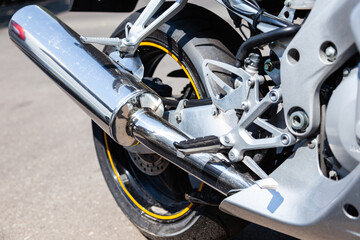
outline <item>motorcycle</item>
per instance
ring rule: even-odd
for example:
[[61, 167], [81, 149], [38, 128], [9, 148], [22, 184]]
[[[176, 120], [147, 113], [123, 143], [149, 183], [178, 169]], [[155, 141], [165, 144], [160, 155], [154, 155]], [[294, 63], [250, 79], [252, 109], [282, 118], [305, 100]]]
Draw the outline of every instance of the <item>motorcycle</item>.
[[[353, 0], [288, 0], [284, 1], [218, 0], [219, 7], [226, 7], [234, 23], [233, 27], [204, 7], [190, 4], [185, 0], [170, 2], [151, 0], [146, 7], [133, 13], [107, 38], [81, 36], [47, 10], [34, 5], [27, 6], [15, 13], [9, 24], [9, 35], [18, 47], [54, 80], [91, 118], [96, 151], [105, 180], [118, 205], [130, 220], [149, 239], [216, 239], [231, 238], [250, 221], [298, 238], [313, 239], [354, 239], [360, 237], [360, 100], [360, 89], [358, 72], [360, 39], [360, 2]], [[105, 9], [131, 10], [135, 6], [134, 1], [108, 1]], [[74, 1], [73, 6], [76, 10], [103, 9], [90, 1]], [[174, 65], [176, 70], [164, 74], [168, 63]], [[100, 51], [91, 44], [105, 45], [104, 52]]]

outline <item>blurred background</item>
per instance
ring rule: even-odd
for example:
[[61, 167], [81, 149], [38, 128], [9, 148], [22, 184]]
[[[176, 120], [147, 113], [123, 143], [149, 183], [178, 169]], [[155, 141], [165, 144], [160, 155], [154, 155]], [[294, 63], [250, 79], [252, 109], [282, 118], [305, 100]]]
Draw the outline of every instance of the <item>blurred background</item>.
[[[25, 1], [1, 0], [0, 5], [0, 239], [134, 239], [138, 240], [145, 239], [121, 212], [107, 187], [99, 167], [93, 144], [90, 119], [34, 64], [10, 41], [7, 31], [8, 22], [15, 11], [28, 4], [38, 4], [48, 9], [81, 35], [105, 37], [110, 35], [114, 30], [130, 13], [68, 12], [70, 0]], [[285, 235], [252, 224], [234, 239], [293, 239]], [[212, 11], [231, 22], [224, 8], [220, 7], [216, 1], [199, 0], [191, 2], [199, 5], [203, 4]], [[148, 1], [140, 0], [136, 7], [138, 9], [146, 5]]]

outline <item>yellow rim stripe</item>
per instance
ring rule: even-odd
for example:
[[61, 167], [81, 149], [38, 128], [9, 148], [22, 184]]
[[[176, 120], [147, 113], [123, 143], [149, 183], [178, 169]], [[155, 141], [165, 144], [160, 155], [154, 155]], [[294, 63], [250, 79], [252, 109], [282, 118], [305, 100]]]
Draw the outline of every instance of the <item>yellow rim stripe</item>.
[[[177, 214], [166, 216], [155, 214], [149, 211], [139, 204], [132, 196], [125, 187], [121, 180], [119, 175], [114, 165], [111, 155], [108, 145], [107, 136], [105, 132], [104, 131], [104, 136], [107, 153], [112, 168], [114, 172], [121, 187], [129, 199], [141, 210], [147, 214], [155, 218], [163, 220], [171, 220], [179, 217], [185, 214], [193, 205], [191, 202], [186, 208], [185, 208], [180, 212], [177, 213]], [[203, 184], [202, 182], [200, 187], [199, 188], [199, 192], [202, 188]]]
[[160, 45], [150, 42], [142, 42], [141, 41], [140, 46], [151, 46], [159, 49], [165, 52], [171, 56], [181, 67], [189, 79], [192, 85], [198, 99], [200, 99], [200, 96], [196, 86], [192, 78], [187, 70], [184, 65], [180, 62], [176, 56], [167, 49]]
[[[119, 183], [121, 187], [129, 199], [141, 210], [148, 215], [158, 219], [165, 220], [171, 220], [180, 217], [189, 211], [190, 209], [193, 205], [193, 203], [191, 203], [185, 208], [181, 211], [173, 215], [166, 216], [162, 215], [159, 215], [151, 212], [146, 209], [137, 202], [128, 191], [125, 186], [121, 180], [119, 175], [114, 165], [108, 144], [107, 137], [106, 133], [104, 131], [104, 136], [107, 154], [112, 167], [113, 171], [116, 176]], [[186, 74], [190, 81], [195, 91], [197, 98], [200, 99], [200, 96], [198, 92], [194, 82], [189, 73], [185, 67], [178, 59], [178, 58], [167, 49], [157, 44], [150, 42], [143, 42], [139, 45], [142, 46], [151, 46], [159, 49], [170, 55], [181, 67]], [[203, 188], [204, 184], [202, 181], [197, 191], [201, 191]], [[136, 144], [135, 145], [139, 144], [139, 142]]]

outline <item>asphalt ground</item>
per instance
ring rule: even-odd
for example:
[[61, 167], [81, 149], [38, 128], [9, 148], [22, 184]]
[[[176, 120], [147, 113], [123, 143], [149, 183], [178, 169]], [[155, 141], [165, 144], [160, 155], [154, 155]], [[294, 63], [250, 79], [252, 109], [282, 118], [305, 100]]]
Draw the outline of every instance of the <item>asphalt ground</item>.
[[[8, 20], [18, 7], [30, 3], [26, 2], [17, 5], [1, 6], [0, 11], [0, 239], [134, 239], [138, 240], [145, 239], [123, 214], [110, 194], [99, 167], [93, 144], [90, 120], [64, 93], [9, 40], [7, 29]], [[130, 13], [89, 13], [67, 12], [68, 2], [57, 0], [40, 2], [76, 31], [85, 36], [109, 36], [117, 26]], [[235, 239], [293, 239], [282, 234], [252, 224]], [[205, 4], [210, 9], [229, 20], [225, 10], [214, 1], [202, 0], [194, 2], [200, 5]], [[141, 0], [136, 8], [143, 6], [147, 2]]]

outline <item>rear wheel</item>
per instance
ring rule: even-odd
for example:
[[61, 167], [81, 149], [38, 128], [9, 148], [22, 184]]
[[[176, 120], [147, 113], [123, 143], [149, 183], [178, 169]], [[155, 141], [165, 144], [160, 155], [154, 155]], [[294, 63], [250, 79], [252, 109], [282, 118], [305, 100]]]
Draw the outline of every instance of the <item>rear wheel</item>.
[[[192, 204], [185, 200], [185, 193], [199, 191], [212, 195], [218, 194], [180, 169], [155, 154], [149, 153], [140, 154], [132, 152], [117, 144], [100, 129], [97, 125], [93, 123], [94, 140], [101, 168], [107, 183], [116, 201], [122, 210], [135, 225], [150, 239], [172, 238], [179, 239], [225, 239], [230, 237], [244, 226], [244, 222], [219, 211], [217, 207]], [[179, 99], [203, 98], [208, 94], [204, 88], [201, 64], [204, 59], [214, 59], [230, 63], [234, 61], [232, 52], [236, 51], [236, 42], [240, 44], [240, 39], [222, 19], [214, 16], [202, 8], [188, 4], [183, 11], [170, 21], [162, 26], [142, 42], [139, 48], [139, 53], [145, 68], [145, 78], [152, 79], [158, 77], [173, 88], [172, 97]], [[124, 37], [123, 30], [126, 22], [134, 22], [140, 14], [136, 12], [123, 22], [114, 33], [113, 36]], [[221, 33], [210, 26], [215, 23], [220, 27]], [[226, 46], [226, 42], [229, 38], [233, 40], [232, 45]], [[110, 48], [105, 48], [106, 54], [114, 50]], [[163, 66], [167, 66], [165, 70]]]

